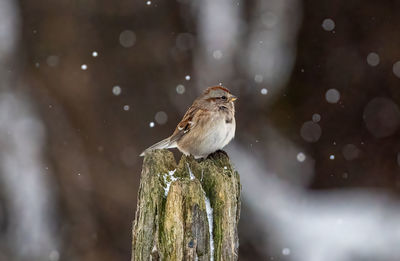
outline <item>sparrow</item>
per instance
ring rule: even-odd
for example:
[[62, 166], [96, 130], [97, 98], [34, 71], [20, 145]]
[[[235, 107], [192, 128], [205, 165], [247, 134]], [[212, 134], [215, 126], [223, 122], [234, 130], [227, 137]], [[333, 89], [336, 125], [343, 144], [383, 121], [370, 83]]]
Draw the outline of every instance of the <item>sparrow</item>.
[[220, 86], [214, 86], [206, 89], [203, 94], [196, 99], [187, 111], [171, 136], [151, 146], [142, 152], [139, 156], [143, 156], [148, 152], [158, 149], [178, 148], [184, 155], [192, 155], [197, 159], [206, 157], [210, 154], [225, 147], [234, 137], [236, 125], [235, 118], [235, 111], [234, 102], [237, 98], [227, 88]]

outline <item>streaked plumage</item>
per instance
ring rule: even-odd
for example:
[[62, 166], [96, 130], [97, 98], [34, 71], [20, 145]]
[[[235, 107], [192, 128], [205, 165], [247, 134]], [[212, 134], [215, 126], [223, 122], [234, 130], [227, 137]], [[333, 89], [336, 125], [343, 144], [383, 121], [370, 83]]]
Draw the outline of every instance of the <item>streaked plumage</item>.
[[157, 149], [172, 148], [177, 148], [183, 153], [187, 155], [192, 155], [196, 158], [203, 158], [216, 151], [226, 146], [233, 138], [235, 134], [235, 126], [236, 128], [234, 102], [237, 98], [229, 92], [229, 90], [221, 86], [210, 87], [198, 98], [194, 101], [191, 107], [187, 111], [171, 136], [153, 145], [145, 150], [141, 155], [142, 157], [146, 152]]

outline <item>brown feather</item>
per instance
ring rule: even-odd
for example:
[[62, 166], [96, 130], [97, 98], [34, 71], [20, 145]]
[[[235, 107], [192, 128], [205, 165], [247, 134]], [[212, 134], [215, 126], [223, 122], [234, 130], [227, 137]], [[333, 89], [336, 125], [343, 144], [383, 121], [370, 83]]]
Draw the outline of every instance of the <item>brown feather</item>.
[[172, 135], [162, 141], [155, 144], [144, 151], [141, 155], [148, 151], [155, 149], [178, 147], [180, 151], [186, 154], [193, 154], [195, 158], [204, 157], [216, 150], [223, 148], [234, 136], [236, 123], [234, 117], [235, 111], [233, 102], [229, 98], [232, 96], [229, 90], [221, 86], [214, 86], [206, 89], [204, 93], [194, 101], [192, 105], [187, 111], [175, 129]]
[[224, 91], [230, 94], [231, 92], [227, 89], [225, 87], [219, 86], [214, 86], [207, 88], [204, 93], [204, 94], [208, 94], [211, 90], [215, 90], [219, 89]]

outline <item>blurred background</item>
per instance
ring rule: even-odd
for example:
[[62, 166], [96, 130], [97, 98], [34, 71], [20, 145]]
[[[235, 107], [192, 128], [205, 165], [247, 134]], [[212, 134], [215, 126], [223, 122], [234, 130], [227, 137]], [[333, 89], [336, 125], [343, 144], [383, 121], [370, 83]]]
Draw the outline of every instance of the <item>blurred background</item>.
[[87, 261], [130, 260], [131, 226], [134, 217], [142, 160], [138, 155], [143, 149], [170, 135], [192, 101], [208, 86], [222, 84], [238, 96], [236, 138], [226, 149], [241, 176], [243, 188], [240, 228], [240, 260], [293, 260], [297, 261], [400, 260], [400, 143], [399, 139], [400, 113], [400, 1], [348, 0], [317, 1], [305, 0], [205, 0], [201, 1], [115, 0], [0, 0], [0, 260], [76, 260]]

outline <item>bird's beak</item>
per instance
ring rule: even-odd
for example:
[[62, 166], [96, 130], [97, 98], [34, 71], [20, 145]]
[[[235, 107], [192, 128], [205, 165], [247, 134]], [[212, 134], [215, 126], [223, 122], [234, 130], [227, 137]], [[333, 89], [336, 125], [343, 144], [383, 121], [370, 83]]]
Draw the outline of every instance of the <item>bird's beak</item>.
[[235, 97], [237, 96], [231, 95], [230, 100], [231, 101], [233, 102], [239, 98]]

